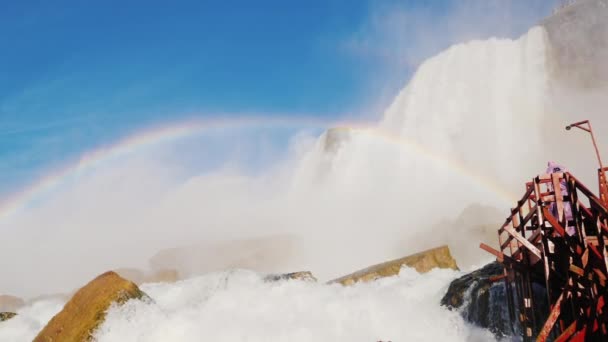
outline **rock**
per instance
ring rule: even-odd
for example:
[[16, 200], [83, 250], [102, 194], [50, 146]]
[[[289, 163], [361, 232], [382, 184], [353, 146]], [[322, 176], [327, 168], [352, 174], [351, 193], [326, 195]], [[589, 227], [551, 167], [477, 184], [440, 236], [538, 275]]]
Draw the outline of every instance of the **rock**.
[[379, 278], [388, 277], [398, 275], [403, 266], [415, 268], [417, 272], [424, 273], [436, 268], [446, 268], [456, 270], [458, 269], [456, 262], [452, 257], [448, 246], [442, 246], [437, 248], [432, 249], [402, 258], [375, 265], [331, 281], [328, 283], [340, 283], [343, 285], [351, 285], [357, 282], [367, 282], [375, 280]]
[[121, 277], [114, 272], [109, 271], [99, 276], [77, 291], [60, 312], [53, 317], [33, 341], [36, 342], [61, 341], [79, 342], [92, 340], [92, 335], [96, 328], [104, 321], [106, 312], [112, 303], [120, 305], [131, 299], [139, 299], [150, 300], [148, 296], [143, 292], [132, 282]]
[[17, 315], [15, 314], [17, 313], [9, 312], [0, 312], [0, 322], [2, 322], [10, 319]]
[[503, 273], [503, 266], [496, 262], [493, 262], [480, 269], [476, 270], [457, 279], [452, 281], [445, 296], [442, 299], [441, 304], [450, 308], [460, 308], [464, 303], [467, 292], [471, 289], [472, 291], [483, 295], [495, 283], [489, 280], [493, 277], [500, 277]]
[[[508, 308], [507, 298], [504, 280], [497, 280], [503, 273], [503, 266], [495, 261], [481, 268], [452, 281], [445, 295], [441, 301], [441, 305], [445, 306], [452, 310], [458, 310], [465, 320], [477, 326], [488, 329], [499, 339], [509, 336], [521, 336], [521, 327], [516, 319], [511, 320]], [[534, 300], [540, 309], [537, 313], [537, 322], [545, 322], [548, 311], [548, 306], [545, 292], [543, 287], [537, 283], [533, 283]], [[518, 308], [515, 308], [514, 312], [518, 312]]]
[[25, 305], [25, 301], [22, 299], [14, 296], [6, 295], [0, 295], [0, 312], [16, 312], [17, 310]]
[[263, 281], [271, 281], [292, 280], [297, 280], [313, 282], [317, 282], [317, 280], [310, 271], [303, 271], [301, 272], [297, 272], [282, 274], [272, 274], [265, 277]]

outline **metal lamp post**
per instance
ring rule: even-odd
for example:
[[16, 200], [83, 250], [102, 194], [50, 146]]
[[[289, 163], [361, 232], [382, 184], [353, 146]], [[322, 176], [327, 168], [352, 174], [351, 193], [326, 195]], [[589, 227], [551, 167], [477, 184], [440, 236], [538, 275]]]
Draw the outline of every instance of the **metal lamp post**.
[[598, 161], [600, 167], [598, 171], [598, 176], [600, 195], [602, 201], [604, 205], [608, 205], [608, 186], [605, 175], [604, 171], [605, 171], [595, 137], [593, 132], [591, 123], [587, 120], [582, 121], [578, 122], [566, 126], [566, 130], [570, 130], [574, 127], [588, 132], [591, 136], [592, 141]]

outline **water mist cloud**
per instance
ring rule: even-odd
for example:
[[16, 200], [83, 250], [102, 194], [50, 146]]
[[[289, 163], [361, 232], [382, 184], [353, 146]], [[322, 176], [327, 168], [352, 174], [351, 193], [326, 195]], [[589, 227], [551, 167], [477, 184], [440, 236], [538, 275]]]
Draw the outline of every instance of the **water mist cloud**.
[[[214, 253], [198, 254], [184, 266], [188, 253], [173, 265], [184, 273], [244, 266], [267, 272], [310, 270], [325, 280], [368, 265], [448, 242], [464, 268], [485, 256], [477, 248], [479, 240], [486, 239], [495, 213], [492, 207], [503, 208], [510, 205], [494, 188], [516, 189], [531, 177], [544, 170], [545, 157], [553, 159], [560, 151], [545, 143], [559, 121], [552, 116], [550, 76], [547, 72], [546, 35], [537, 27], [517, 40], [495, 39], [458, 44], [422, 64], [410, 82], [388, 108], [376, 129], [394, 134], [459, 163], [497, 184], [491, 188], [475, 177], [468, 177], [441, 158], [433, 158], [401, 144], [395, 144], [356, 129], [345, 129], [341, 135], [331, 131], [321, 135], [292, 131], [280, 143], [285, 153], [275, 153], [257, 132], [221, 130], [208, 145], [194, 140], [167, 144], [163, 149], [127, 155], [104, 168], [100, 168], [54, 194], [3, 229], [10, 232], [2, 246], [14, 259], [0, 259], [0, 268], [5, 276], [0, 291], [22, 295], [68, 291], [111, 267], [148, 267], [148, 260], [160, 250], [175, 247], [210, 250], [245, 248], [248, 252], [224, 258]], [[243, 157], [266, 149], [270, 155], [254, 170], [242, 161]], [[211, 155], [218, 146], [233, 146], [209, 167], [198, 163]], [[480, 228], [470, 222], [478, 211], [489, 213]], [[268, 245], [271, 253], [248, 247], [233, 246]], [[448, 239], [455, 226], [464, 239]], [[239, 262], [250, 257], [258, 261], [247, 264]], [[573, 163], [567, 163], [570, 169], [577, 169]]]
[[[436, 178], [436, 186], [469, 187], [468, 201], [497, 196], [490, 191], [457, 173], [446, 174], [443, 164], [401, 146], [354, 131], [338, 148], [329, 149], [324, 135], [318, 139], [305, 133], [295, 134], [286, 153], [260, 173], [244, 170], [230, 157], [219, 166], [203, 172], [194, 170], [188, 175], [184, 175], [183, 162], [199, 151], [196, 141], [189, 149], [185, 143], [180, 146], [181, 154], [174, 154], [174, 147], [128, 155], [86, 174], [13, 221], [4, 231], [9, 233], [2, 242], [4, 251], [19, 259], [3, 259], [0, 265], [4, 273], [3, 291], [28, 296], [44, 293], [67, 292], [107, 269], [123, 267], [147, 268], [150, 258], [160, 250], [176, 247], [194, 246], [168, 264], [162, 264], [162, 268], [176, 268], [185, 276], [232, 267], [247, 267], [266, 272], [281, 272], [308, 268], [324, 280], [369, 264], [400, 256], [442, 243], [444, 236], [427, 234], [428, 222], [422, 218], [435, 214], [435, 207], [416, 208], [411, 201], [426, 189], [423, 183], [410, 183], [410, 179]], [[234, 135], [229, 132], [216, 142], [236, 145]], [[448, 216], [457, 214], [465, 203], [452, 205], [444, 214]], [[241, 138], [255, 144], [256, 136]]]

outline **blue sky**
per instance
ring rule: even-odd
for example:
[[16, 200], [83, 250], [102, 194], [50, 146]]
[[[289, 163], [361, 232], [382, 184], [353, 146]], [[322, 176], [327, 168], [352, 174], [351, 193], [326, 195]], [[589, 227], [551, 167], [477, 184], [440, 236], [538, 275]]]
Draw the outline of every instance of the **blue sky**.
[[159, 122], [175, 121], [189, 116], [260, 115], [320, 116], [326, 118], [375, 117], [405, 83], [421, 60], [456, 42], [495, 35], [515, 38], [549, 12], [555, 1], [526, 0], [450, 1], [358, 1], [354, 0], [296, 1], [30, 1], [0, 2], [0, 194], [14, 191], [48, 171], [74, 159], [84, 152]]

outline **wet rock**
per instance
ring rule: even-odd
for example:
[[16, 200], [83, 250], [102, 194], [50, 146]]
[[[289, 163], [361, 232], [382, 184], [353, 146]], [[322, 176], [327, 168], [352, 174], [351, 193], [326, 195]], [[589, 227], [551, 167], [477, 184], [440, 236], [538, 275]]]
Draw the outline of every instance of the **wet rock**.
[[120, 305], [131, 299], [152, 300], [132, 282], [121, 277], [114, 272], [107, 272], [99, 276], [77, 291], [60, 312], [52, 318], [34, 340], [34, 342], [61, 341], [68, 341], [79, 342], [92, 340], [92, 335], [97, 327], [104, 321], [106, 312], [113, 303]]
[[2, 322], [10, 319], [17, 315], [15, 314], [17, 313], [9, 312], [0, 312], [0, 322]]
[[304, 281], [317, 282], [317, 280], [310, 271], [304, 271], [302, 272], [297, 272], [282, 274], [272, 274], [265, 277], [263, 281], [271, 281], [292, 280], [299, 280]]
[[369, 282], [380, 278], [398, 275], [402, 267], [405, 266], [413, 268], [420, 273], [424, 273], [436, 268], [458, 269], [456, 262], [452, 257], [448, 246], [442, 246], [437, 248], [432, 249], [402, 258], [375, 265], [331, 281], [328, 283], [340, 283], [343, 285], [351, 285], [358, 282]]
[[[458, 310], [465, 320], [477, 326], [488, 329], [498, 338], [510, 336], [521, 336], [521, 327], [515, 316], [511, 319], [508, 307], [508, 303], [505, 282], [499, 278], [503, 273], [503, 266], [497, 262], [493, 262], [481, 268], [452, 281], [440, 304], [452, 310]], [[537, 313], [537, 322], [544, 322], [548, 311], [548, 306], [544, 287], [533, 282], [534, 299], [540, 310]], [[517, 306], [513, 309], [515, 315], [519, 310]], [[514, 297], [514, 302], [519, 303], [518, 299]]]

